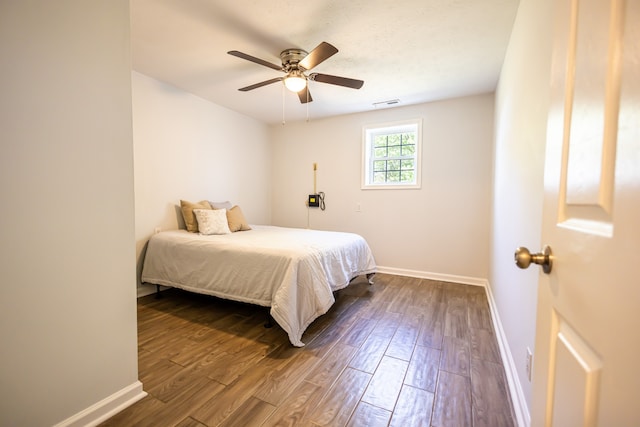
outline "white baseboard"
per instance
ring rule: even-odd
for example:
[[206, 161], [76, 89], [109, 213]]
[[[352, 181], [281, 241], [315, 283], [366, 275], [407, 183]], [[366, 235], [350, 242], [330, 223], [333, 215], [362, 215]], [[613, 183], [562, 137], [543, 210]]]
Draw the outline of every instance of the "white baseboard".
[[445, 274], [396, 268], [390, 267], [378, 266], [376, 270], [380, 273], [412, 277], [441, 281], [458, 283], [479, 286], [486, 286], [488, 283], [487, 279], [463, 276]]
[[[377, 266], [377, 272], [387, 274], [411, 277], [421, 278], [440, 281], [451, 282], [479, 286], [487, 286], [487, 279], [445, 274], [412, 270], [395, 268], [391, 267]], [[137, 299], [152, 294], [156, 292], [156, 285], [148, 284], [143, 283], [137, 287]], [[169, 289], [169, 288], [161, 285], [161, 290]]]
[[[137, 298], [139, 298], [156, 293], [157, 291], [157, 286], [153, 284], [142, 284], [137, 286]], [[169, 289], [169, 287], [161, 286], [160, 287], [160, 291], [164, 290]]]
[[145, 284], [139, 284], [137, 288], [137, 298], [139, 298], [152, 294], [156, 292], [156, 287], [155, 285]]
[[491, 289], [487, 282], [486, 290], [493, 323], [502, 359], [506, 377], [511, 397], [517, 424], [520, 427], [529, 427], [531, 423], [531, 417], [517, 372], [516, 367], [500, 318]]
[[124, 388], [67, 419], [55, 425], [54, 427], [90, 427], [98, 425], [146, 396], [148, 394], [143, 391], [142, 384], [139, 380]]

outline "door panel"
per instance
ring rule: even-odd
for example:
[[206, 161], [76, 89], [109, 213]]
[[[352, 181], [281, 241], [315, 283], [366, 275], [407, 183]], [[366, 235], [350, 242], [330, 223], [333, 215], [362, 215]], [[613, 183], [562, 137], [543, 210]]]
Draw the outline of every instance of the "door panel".
[[610, 3], [597, 0], [571, 1], [564, 15], [567, 22], [566, 47], [564, 95], [564, 115], [566, 120], [563, 138], [566, 154], [566, 171], [563, 175], [562, 187], [566, 189], [559, 222], [567, 227], [580, 229], [590, 233], [612, 235], [612, 206], [620, 83], [620, 61], [622, 41], [623, 11], [619, 2]]
[[599, 377], [602, 366], [602, 362], [597, 354], [595, 354], [586, 341], [563, 319], [554, 312], [552, 328], [552, 354], [550, 370], [553, 376], [553, 413], [552, 426], [570, 426], [575, 425], [588, 427], [595, 426], [598, 395], [600, 386]]
[[539, 280], [533, 386], [532, 425], [564, 427], [579, 426], [640, 426], [640, 413], [637, 395], [640, 390], [640, 331], [640, 282], [638, 270], [640, 263], [640, 42], [640, 0], [557, 0], [554, 4], [556, 8], [545, 172], [542, 241], [553, 249], [553, 269], [549, 275], [541, 274]]
[[567, 51], [567, 71], [565, 87], [565, 114], [569, 122], [565, 134], [565, 141], [568, 145], [568, 156], [566, 180], [566, 214], [573, 206], [586, 206], [591, 207], [568, 218], [585, 216], [589, 219], [610, 221], [617, 127], [619, 87], [620, 80], [621, 12], [619, 7], [600, 0], [582, 0], [572, 4], [569, 13], [569, 45]]

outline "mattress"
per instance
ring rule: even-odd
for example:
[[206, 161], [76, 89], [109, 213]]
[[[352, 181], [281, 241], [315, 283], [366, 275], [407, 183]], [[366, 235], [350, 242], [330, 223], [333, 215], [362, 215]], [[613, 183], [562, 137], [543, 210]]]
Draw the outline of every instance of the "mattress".
[[268, 226], [252, 225], [252, 230], [223, 235], [202, 235], [181, 230], [167, 231], [156, 234], [150, 238], [143, 263], [142, 282], [168, 286], [227, 299], [270, 307], [270, 315], [287, 333], [293, 346], [303, 346], [302, 335], [311, 322], [328, 310], [335, 301], [333, 292], [347, 286], [351, 279], [359, 275], [375, 273], [376, 266], [371, 250], [363, 237], [350, 233]]

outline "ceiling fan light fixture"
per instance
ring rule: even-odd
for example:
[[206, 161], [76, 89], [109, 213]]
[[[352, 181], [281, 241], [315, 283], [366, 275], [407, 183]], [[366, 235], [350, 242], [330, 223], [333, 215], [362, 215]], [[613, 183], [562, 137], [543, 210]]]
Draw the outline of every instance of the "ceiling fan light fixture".
[[306, 104], [313, 101], [308, 86], [308, 81], [312, 80], [318, 82], [356, 89], [360, 89], [365, 81], [337, 76], [317, 73], [305, 74], [338, 52], [337, 48], [326, 42], [322, 42], [310, 52], [295, 48], [283, 50], [280, 54], [281, 66], [272, 63], [236, 50], [226, 52], [233, 56], [285, 73], [285, 76], [271, 79], [240, 88], [237, 90], [245, 92], [281, 81], [288, 90], [297, 94], [301, 103]]
[[299, 71], [291, 71], [284, 79], [284, 83], [288, 90], [295, 93], [299, 92], [305, 88], [307, 83], [305, 78], [303, 74]]

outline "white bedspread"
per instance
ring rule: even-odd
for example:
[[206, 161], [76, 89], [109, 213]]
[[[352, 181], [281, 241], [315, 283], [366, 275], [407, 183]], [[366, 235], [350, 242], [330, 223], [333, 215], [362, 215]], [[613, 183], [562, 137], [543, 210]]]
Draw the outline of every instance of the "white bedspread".
[[374, 273], [376, 269], [374, 258], [366, 241], [357, 234], [314, 230], [252, 225], [252, 230], [223, 235], [201, 235], [184, 230], [166, 231], [153, 235], [149, 241], [143, 266], [142, 282], [181, 288], [190, 291], [270, 307], [270, 315], [287, 332], [293, 346], [304, 346], [300, 338], [311, 322], [328, 310], [335, 301], [332, 292], [347, 286], [352, 278], [362, 274]]

